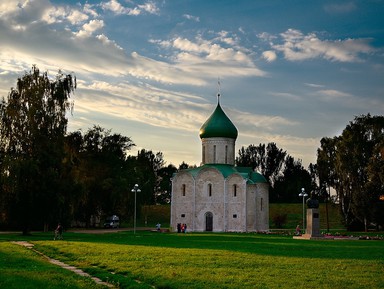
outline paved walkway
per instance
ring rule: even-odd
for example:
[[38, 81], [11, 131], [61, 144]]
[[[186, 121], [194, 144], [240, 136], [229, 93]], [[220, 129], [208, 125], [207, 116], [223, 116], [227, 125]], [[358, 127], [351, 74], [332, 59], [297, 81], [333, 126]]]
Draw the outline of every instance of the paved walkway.
[[33, 244], [25, 241], [14, 241], [16, 242], [11, 242], [22, 246], [23, 246], [31, 250], [44, 257], [51, 263], [58, 266], [71, 271], [81, 276], [87, 277], [91, 279], [98, 284], [106, 286], [111, 288], [115, 288], [112, 284], [105, 282], [98, 278], [90, 275], [82, 270], [64, 263], [58, 260], [54, 259], [51, 258], [47, 256], [33, 248], [34, 246]]

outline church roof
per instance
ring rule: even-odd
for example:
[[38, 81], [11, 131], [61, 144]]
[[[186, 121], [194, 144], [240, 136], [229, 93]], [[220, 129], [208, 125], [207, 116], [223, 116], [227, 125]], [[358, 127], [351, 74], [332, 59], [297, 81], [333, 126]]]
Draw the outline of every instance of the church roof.
[[232, 165], [224, 164], [203, 164], [205, 165], [195, 168], [194, 168], [183, 170], [183, 172], [188, 172], [194, 177], [195, 177], [204, 169], [209, 168], [213, 168], [217, 170], [222, 174], [224, 178], [226, 178], [233, 174], [237, 174], [241, 175], [244, 179], [246, 179], [248, 184], [262, 183], [266, 183], [267, 182], [265, 178], [260, 174], [254, 171], [253, 171], [251, 167], [237, 167]]
[[213, 113], [203, 125], [200, 129], [200, 137], [201, 139], [205, 138], [220, 137], [236, 139], [238, 135], [238, 130], [222, 109], [219, 102], [218, 102], [217, 106]]

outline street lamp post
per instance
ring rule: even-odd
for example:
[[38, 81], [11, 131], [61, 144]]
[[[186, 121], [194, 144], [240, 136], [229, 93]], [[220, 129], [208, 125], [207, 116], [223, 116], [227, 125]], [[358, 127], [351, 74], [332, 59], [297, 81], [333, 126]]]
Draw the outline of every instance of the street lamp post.
[[300, 192], [299, 196], [302, 197], [303, 203], [303, 230], [305, 230], [305, 204], [304, 206], [305, 201], [305, 197], [309, 196], [307, 195], [309, 194], [305, 193], [305, 189], [303, 187], [301, 190], [301, 194]]
[[141, 190], [139, 188], [138, 184], [135, 184], [132, 190], [130, 191], [135, 193], [134, 204], [134, 235], [136, 232], [136, 197], [138, 191], [140, 194]]

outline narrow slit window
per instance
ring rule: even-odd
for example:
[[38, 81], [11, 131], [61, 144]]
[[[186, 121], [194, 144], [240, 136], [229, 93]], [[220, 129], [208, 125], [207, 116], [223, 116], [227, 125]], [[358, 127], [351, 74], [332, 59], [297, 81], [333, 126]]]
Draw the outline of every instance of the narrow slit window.
[[216, 145], [214, 145], [213, 150], [214, 151], [213, 154], [214, 154], [213, 159], [213, 163], [216, 163]]
[[212, 184], [208, 184], [208, 196], [211, 197], [212, 195]]
[[228, 147], [226, 144], [225, 149], [225, 164], [229, 163], [228, 162]]
[[202, 161], [205, 165], [205, 146], [203, 146], [203, 150], [202, 157], [203, 157]]
[[236, 197], [237, 197], [237, 186], [235, 183], [233, 186], [233, 196]]
[[182, 196], [185, 196], [186, 194], [186, 186], [184, 183], [182, 186]]
[[263, 211], [263, 198], [261, 198], [260, 205], [260, 211]]

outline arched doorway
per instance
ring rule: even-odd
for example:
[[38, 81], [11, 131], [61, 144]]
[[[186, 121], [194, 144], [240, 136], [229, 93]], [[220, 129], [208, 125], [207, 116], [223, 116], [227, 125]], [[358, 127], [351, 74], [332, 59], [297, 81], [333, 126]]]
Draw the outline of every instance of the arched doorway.
[[211, 212], [207, 212], [205, 215], [206, 229], [206, 231], [213, 231], [213, 214]]

